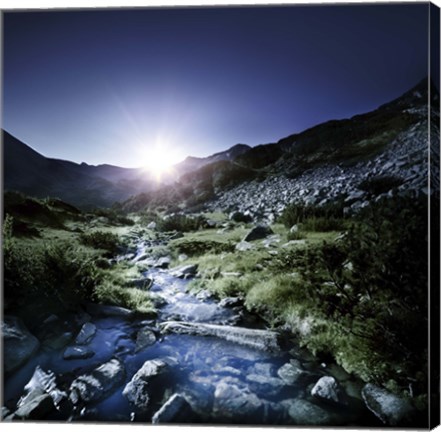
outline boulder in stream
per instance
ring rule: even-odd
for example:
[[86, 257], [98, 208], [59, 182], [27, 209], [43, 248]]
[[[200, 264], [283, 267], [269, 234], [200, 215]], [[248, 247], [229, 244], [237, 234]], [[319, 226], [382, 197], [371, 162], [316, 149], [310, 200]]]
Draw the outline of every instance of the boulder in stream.
[[30, 333], [20, 318], [13, 316], [5, 316], [2, 327], [2, 333], [4, 342], [3, 349], [4, 359], [3, 357], [4, 372], [9, 373], [17, 369], [21, 366], [38, 351], [40, 344], [37, 338]]
[[135, 352], [137, 352], [141, 351], [149, 346], [153, 345], [156, 341], [156, 337], [154, 332], [148, 328], [144, 328], [140, 330], [139, 330], [137, 334], [136, 341], [136, 345]]
[[298, 399], [289, 399], [281, 402], [281, 404], [287, 408], [290, 419], [295, 425], [304, 426], [322, 426], [338, 424], [338, 419], [333, 416], [331, 412], [306, 400], [297, 398]]
[[291, 359], [289, 363], [284, 364], [277, 372], [278, 376], [288, 385], [303, 384], [307, 384], [313, 381], [318, 378], [318, 375], [312, 373], [302, 368], [301, 363], [297, 360]]
[[416, 413], [416, 410], [410, 401], [399, 397], [378, 386], [371, 384], [366, 384], [362, 390], [362, 396], [365, 403], [369, 410], [373, 412], [384, 424], [391, 426], [409, 426], [414, 418]]
[[95, 352], [89, 348], [84, 346], [68, 346], [64, 352], [63, 357], [66, 360], [83, 359], [87, 359], [93, 357], [95, 354]]
[[188, 264], [190, 265], [185, 265], [177, 267], [171, 270], [171, 274], [176, 277], [179, 278], [186, 278], [190, 277], [195, 276], [198, 268], [198, 264]]
[[89, 343], [93, 338], [94, 337], [97, 330], [95, 325], [93, 323], [87, 322], [82, 326], [82, 327], [75, 340], [76, 345], [85, 345]]
[[180, 334], [186, 334], [202, 336], [213, 336], [242, 345], [265, 351], [274, 352], [280, 351], [280, 347], [278, 341], [278, 333], [274, 331], [245, 328], [241, 327], [217, 325], [213, 324], [173, 321], [169, 321], [161, 324], [162, 331]]
[[166, 401], [164, 405], [153, 415], [152, 420], [152, 424], [172, 423], [176, 423], [191, 422], [194, 417], [194, 413], [191, 406], [183, 395], [175, 393]]
[[140, 369], [136, 373], [125, 387], [123, 391], [123, 395], [140, 410], [146, 410], [150, 399], [150, 393], [149, 395], [151, 381], [155, 378], [164, 373], [167, 369], [167, 363], [159, 359], [147, 360]]
[[214, 418], [233, 420], [236, 422], [251, 422], [255, 424], [260, 422], [262, 420], [263, 412], [263, 402], [253, 393], [249, 391], [249, 389], [241, 387], [238, 383], [231, 382], [225, 379], [219, 382], [216, 387], [214, 395], [213, 414]]
[[69, 397], [73, 404], [77, 404], [81, 402], [87, 403], [97, 401], [105, 397], [115, 388], [122, 384], [125, 376], [125, 371], [123, 363], [115, 358], [94, 369], [90, 374], [85, 374], [80, 376], [72, 382], [70, 389], [70, 393]]
[[114, 317], [127, 318], [131, 318], [135, 315], [134, 311], [122, 307], [110, 305], [105, 305], [89, 303], [86, 306], [86, 311], [92, 315], [99, 316]]
[[348, 402], [346, 396], [342, 387], [334, 377], [329, 376], [325, 376], [320, 378], [314, 386], [311, 391], [311, 395], [324, 402], [332, 403], [340, 405], [347, 405]]

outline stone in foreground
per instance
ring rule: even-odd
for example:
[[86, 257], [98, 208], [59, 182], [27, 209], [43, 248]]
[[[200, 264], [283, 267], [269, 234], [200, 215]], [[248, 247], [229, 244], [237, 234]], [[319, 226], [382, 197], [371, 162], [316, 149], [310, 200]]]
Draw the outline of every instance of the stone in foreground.
[[93, 323], [87, 322], [82, 326], [82, 327], [80, 331], [75, 340], [76, 345], [85, 345], [89, 343], [93, 338], [97, 330], [95, 325]]
[[4, 342], [3, 349], [3, 360], [4, 372], [9, 373], [17, 369], [25, 363], [31, 357], [37, 352], [40, 344], [36, 337], [30, 333], [20, 318], [12, 316], [5, 316], [2, 328], [2, 333]]
[[168, 364], [159, 359], [147, 360], [140, 369], [136, 373], [125, 387], [123, 391], [123, 395], [140, 410], [147, 410], [150, 398], [149, 392], [152, 379], [162, 374], [166, 371]]
[[416, 410], [410, 402], [393, 394], [382, 388], [372, 384], [366, 384], [362, 390], [362, 396], [365, 403], [369, 410], [373, 412], [383, 423], [392, 426], [409, 425], [412, 421], [416, 413]]
[[95, 352], [89, 348], [82, 346], [70, 346], [69, 348], [68, 346], [64, 352], [63, 357], [66, 360], [87, 359], [93, 357], [95, 354]]
[[320, 378], [314, 386], [311, 391], [311, 395], [324, 402], [333, 403], [341, 405], [347, 405], [347, 400], [344, 393], [343, 389], [334, 377], [329, 376], [325, 376]]
[[152, 419], [152, 424], [169, 423], [189, 422], [194, 418], [194, 413], [190, 405], [183, 395], [179, 394], [173, 394], [167, 401], [154, 415]]
[[116, 359], [113, 359], [106, 363], [105, 363], [94, 370], [89, 374], [82, 375], [73, 381], [70, 388], [70, 395], [69, 397], [73, 404], [77, 404], [81, 402], [87, 403], [97, 401], [102, 399], [123, 382], [125, 375], [125, 370], [122, 362]]
[[240, 327], [188, 322], [169, 321], [161, 324], [161, 328], [166, 332], [181, 334], [186, 334], [202, 336], [214, 336], [232, 342], [251, 347], [257, 349], [272, 352], [277, 352], [281, 350], [278, 341], [278, 333], [273, 331], [256, 329], [252, 329]]

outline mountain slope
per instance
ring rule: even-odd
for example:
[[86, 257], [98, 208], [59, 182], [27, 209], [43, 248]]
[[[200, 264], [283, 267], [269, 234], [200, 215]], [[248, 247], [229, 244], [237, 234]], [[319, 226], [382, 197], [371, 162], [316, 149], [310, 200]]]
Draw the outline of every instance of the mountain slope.
[[141, 192], [153, 186], [148, 180], [142, 170], [114, 167], [109, 165], [93, 166], [85, 164], [78, 164], [68, 161], [46, 158], [3, 130], [4, 166], [4, 189], [9, 190], [16, 190], [37, 197], [57, 197], [78, 206], [85, 208], [100, 206], [110, 206], [116, 201], [125, 200], [130, 196]]

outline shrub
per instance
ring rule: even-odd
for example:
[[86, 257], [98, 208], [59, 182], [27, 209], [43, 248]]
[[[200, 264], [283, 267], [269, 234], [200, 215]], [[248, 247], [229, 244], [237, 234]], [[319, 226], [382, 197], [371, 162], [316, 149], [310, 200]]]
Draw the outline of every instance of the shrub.
[[195, 231], [202, 227], [205, 222], [205, 218], [201, 216], [192, 217], [185, 215], [181, 213], [177, 213], [166, 217], [157, 221], [157, 230], [165, 232], [168, 231], [175, 231], [186, 232]]
[[379, 176], [371, 178], [365, 180], [360, 183], [359, 188], [360, 189], [373, 195], [379, 195], [399, 186], [403, 183], [403, 179], [395, 176]]
[[233, 244], [210, 240], [192, 240], [183, 238], [177, 240], [172, 243], [172, 248], [179, 254], [185, 254], [189, 256], [194, 256], [210, 253], [233, 252], [235, 248]]
[[79, 237], [80, 241], [83, 245], [106, 251], [109, 255], [113, 255], [117, 253], [119, 244], [119, 237], [115, 234], [107, 232], [99, 231], [95, 231], [88, 233], [81, 233]]

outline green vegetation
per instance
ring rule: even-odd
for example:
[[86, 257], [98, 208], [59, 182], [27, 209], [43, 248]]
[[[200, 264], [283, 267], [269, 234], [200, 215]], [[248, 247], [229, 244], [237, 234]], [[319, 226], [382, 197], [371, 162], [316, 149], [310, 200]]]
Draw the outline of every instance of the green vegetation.
[[89, 233], [82, 233], [79, 235], [79, 239], [82, 244], [97, 249], [105, 250], [107, 255], [112, 256], [117, 253], [120, 241], [118, 236], [116, 234], [100, 231], [94, 231]]
[[205, 220], [202, 216], [198, 216], [192, 217], [181, 213], [177, 213], [157, 220], [157, 230], [165, 232], [167, 231], [171, 231], [188, 232], [197, 230], [205, 224]]

